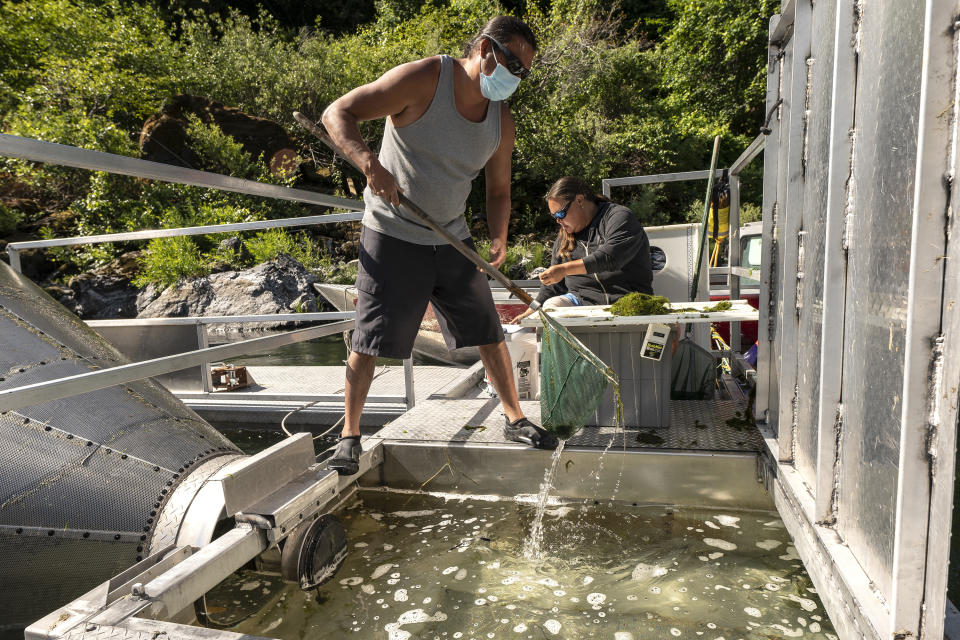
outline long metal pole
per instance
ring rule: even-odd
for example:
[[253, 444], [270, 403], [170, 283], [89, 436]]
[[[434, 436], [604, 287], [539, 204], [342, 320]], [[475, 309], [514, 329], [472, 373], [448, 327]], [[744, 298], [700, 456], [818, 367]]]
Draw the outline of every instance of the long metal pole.
[[705, 247], [708, 243], [707, 228], [706, 230], [714, 182], [720, 142], [720, 135], [715, 136], [711, 159], [711, 163], [708, 178], [708, 182], [701, 224], [701, 237], [690, 296], [691, 301], [698, 299], [697, 294], [699, 286], [699, 279]]
[[164, 229], [151, 229], [129, 232], [72, 237], [11, 243], [8, 247], [8, 251], [12, 250], [21, 251], [27, 249], [72, 246], [110, 242], [120, 242], [186, 236], [278, 228], [284, 228], [358, 221], [362, 219], [363, 213], [339, 213], [241, 223], [235, 223]]
[[[729, 179], [729, 224], [728, 247], [728, 276], [729, 300], [739, 300], [741, 290], [740, 277], [734, 270], [741, 263], [740, 248], [740, 180], [739, 173], [731, 173]], [[740, 321], [730, 323], [730, 347], [736, 353], [741, 353], [741, 328]]]

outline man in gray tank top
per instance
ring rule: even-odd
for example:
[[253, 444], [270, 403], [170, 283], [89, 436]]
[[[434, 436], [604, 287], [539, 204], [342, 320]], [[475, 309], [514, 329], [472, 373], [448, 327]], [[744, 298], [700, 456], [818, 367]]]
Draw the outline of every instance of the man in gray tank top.
[[[491, 242], [491, 263], [499, 268], [505, 258], [510, 205], [511, 156], [514, 144], [514, 122], [506, 101], [529, 71], [536, 49], [536, 39], [527, 25], [517, 18], [502, 16], [490, 20], [467, 45], [463, 58], [436, 56], [397, 66], [373, 82], [355, 89], [328, 105], [322, 120], [333, 140], [366, 175], [365, 210], [361, 240], [356, 327], [347, 365], [345, 419], [340, 442], [329, 466], [346, 475], [358, 472], [360, 415], [373, 377], [376, 357], [408, 358], [428, 301], [433, 304], [448, 348], [478, 347], [488, 375], [502, 401], [506, 437], [543, 448], [556, 448], [556, 439], [524, 417], [514, 385], [509, 354], [485, 276], [435, 232], [415, 221], [399, 204], [398, 192], [406, 195], [454, 235], [470, 243], [470, 234], [463, 215], [472, 180], [483, 170], [486, 178], [486, 210]], [[383, 141], [378, 157], [364, 142], [357, 123], [386, 117]]]

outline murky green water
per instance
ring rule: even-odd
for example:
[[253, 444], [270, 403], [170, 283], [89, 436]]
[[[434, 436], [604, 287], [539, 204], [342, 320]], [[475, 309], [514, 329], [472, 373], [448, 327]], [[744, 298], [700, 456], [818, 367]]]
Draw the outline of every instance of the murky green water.
[[545, 560], [526, 560], [521, 551], [534, 514], [531, 500], [461, 500], [369, 490], [341, 515], [349, 536], [350, 554], [337, 575], [315, 592], [305, 593], [273, 576], [252, 572], [239, 573], [207, 599], [214, 611], [250, 616], [231, 630], [286, 639], [351, 637], [376, 639], [605, 638], [620, 640], [648, 638], [835, 638], [834, 631], [776, 513], [598, 505], [550, 504], [544, 523]]

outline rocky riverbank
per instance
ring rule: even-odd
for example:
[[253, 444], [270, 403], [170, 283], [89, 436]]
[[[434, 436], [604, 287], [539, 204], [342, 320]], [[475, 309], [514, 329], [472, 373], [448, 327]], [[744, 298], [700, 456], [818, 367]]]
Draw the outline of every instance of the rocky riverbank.
[[[205, 276], [183, 280], [166, 287], [151, 284], [140, 290], [131, 283], [138, 270], [139, 252], [128, 252], [105, 266], [71, 278], [64, 285], [47, 285], [46, 290], [71, 311], [86, 320], [137, 318], [299, 313], [337, 310], [317, 293], [313, 285], [325, 279], [286, 254], [247, 269], [240, 270], [227, 268]], [[534, 278], [542, 269], [527, 259], [517, 261], [509, 270], [510, 277], [517, 279]], [[228, 333], [240, 331], [244, 324], [210, 325], [210, 331]], [[246, 329], [274, 329], [298, 324], [277, 322], [246, 325]], [[349, 273], [355, 262], [336, 264], [333, 271]]]
[[[149, 285], [139, 291], [131, 282], [137, 255], [126, 254], [109, 265], [71, 279], [67, 285], [47, 287], [47, 291], [83, 319], [139, 318], [294, 313], [335, 310], [319, 297], [312, 285], [321, 279], [295, 259], [283, 254], [272, 260], [244, 270], [226, 270], [198, 278], [186, 279], [167, 287]], [[213, 325], [212, 329], [228, 332], [240, 329], [240, 325]], [[259, 329], [278, 328], [292, 323], [264, 323], [255, 325]]]

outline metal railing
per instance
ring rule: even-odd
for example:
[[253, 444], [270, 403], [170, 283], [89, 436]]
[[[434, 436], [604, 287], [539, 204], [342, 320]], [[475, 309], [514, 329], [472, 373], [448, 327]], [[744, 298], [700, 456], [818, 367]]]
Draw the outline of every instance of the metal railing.
[[[759, 279], [757, 271], [741, 267], [740, 228], [740, 174], [747, 165], [761, 153], [765, 143], [765, 136], [761, 134], [757, 136], [728, 169], [717, 169], [714, 177], [720, 177], [727, 172], [729, 182], [730, 196], [727, 281], [729, 285], [729, 296], [731, 300], [739, 299], [741, 291], [741, 278], [750, 278]], [[710, 179], [710, 170], [612, 178], [602, 180], [602, 193], [610, 197], [612, 187], [655, 184], [670, 182]], [[730, 330], [731, 348], [738, 353], [741, 349], [740, 328], [740, 321], [732, 321]], [[708, 236], [704, 235], [701, 241], [705, 243], [703, 251], [706, 255]]]
[[[0, 155], [32, 161], [181, 184], [211, 188], [262, 197], [361, 211], [364, 207], [357, 201], [301, 189], [270, 184], [128, 157], [14, 136], [0, 133]], [[278, 220], [203, 226], [174, 229], [160, 229], [90, 236], [11, 243], [7, 247], [11, 267], [21, 272], [20, 252], [27, 249], [70, 246], [216, 233], [354, 221], [361, 219], [362, 213], [349, 214], [331, 214]]]
[[302, 341], [334, 334], [350, 329], [354, 324], [352, 320], [347, 320], [219, 346], [211, 347], [61, 378], [22, 386], [0, 391], [0, 411], [11, 411], [38, 404], [77, 395], [168, 373], [203, 364], [212, 360], [262, 352]]
[[[249, 323], [326, 320], [341, 320], [332, 323], [224, 345], [196, 349], [191, 351], [0, 391], [0, 411], [7, 411], [198, 366], [208, 371], [210, 361], [267, 351], [283, 346], [340, 332], [353, 328], [353, 312], [341, 313], [300, 313], [89, 321], [90, 326], [135, 326], [204, 325], [224, 323]], [[8, 135], [0, 133], [0, 155], [32, 161], [194, 186], [199, 186], [250, 195], [339, 208], [360, 212], [364, 206], [358, 201], [295, 188], [269, 184], [134, 158]], [[335, 213], [330, 214], [252, 222], [139, 231], [10, 243], [7, 247], [11, 267], [18, 272], [22, 271], [20, 253], [26, 250], [252, 230], [360, 221], [363, 213]], [[411, 358], [403, 361], [405, 392], [403, 396], [368, 396], [367, 403], [403, 403], [412, 408], [415, 401]], [[343, 400], [343, 394], [309, 396], [309, 400], [318, 402]]]

